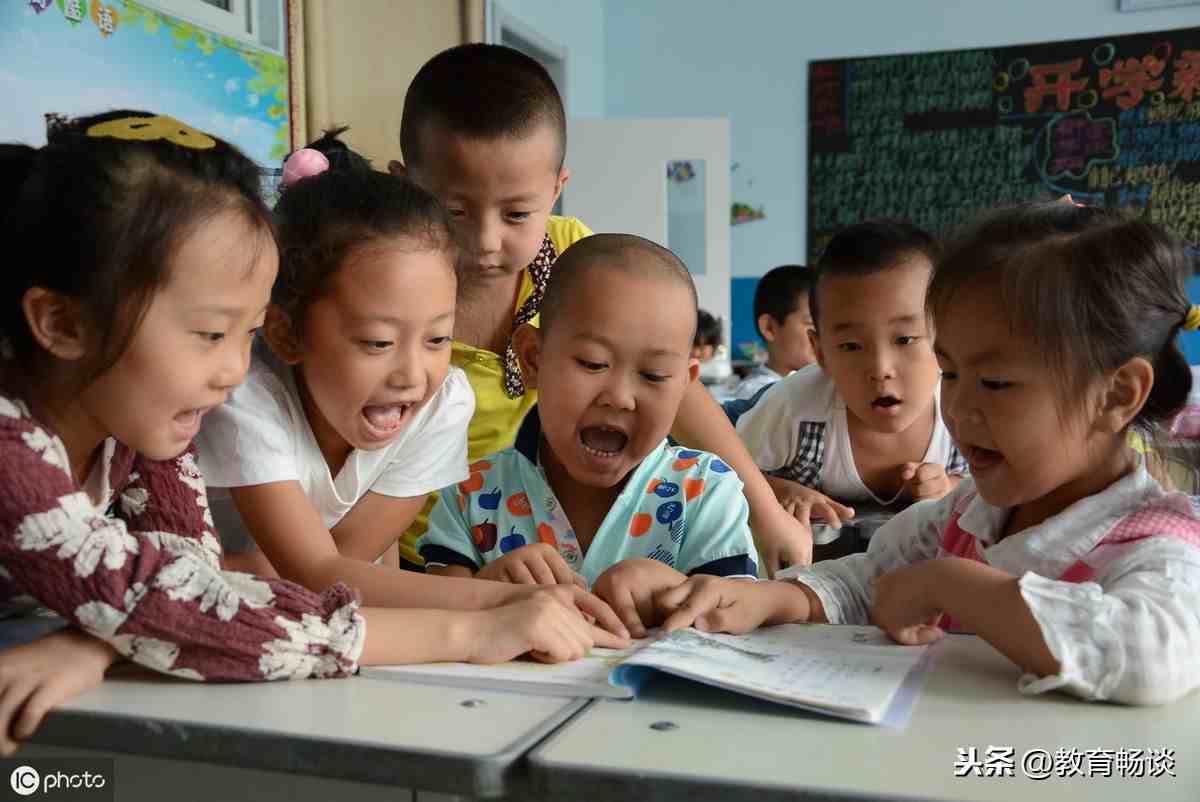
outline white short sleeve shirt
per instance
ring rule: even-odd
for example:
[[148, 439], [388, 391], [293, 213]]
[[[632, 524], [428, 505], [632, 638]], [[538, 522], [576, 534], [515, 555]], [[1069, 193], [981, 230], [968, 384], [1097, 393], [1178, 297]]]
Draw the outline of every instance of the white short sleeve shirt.
[[464, 371], [452, 366], [442, 385], [396, 439], [383, 448], [371, 450], [354, 449], [336, 476], [332, 476], [305, 414], [291, 368], [276, 359], [256, 355], [245, 382], [234, 391], [227, 402], [207, 415], [196, 443], [215, 518], [227, 547], [233, 547], [246, 530], [230, 501], [227, 488], [297, 480], [329, 529], [335, 526], [368, 491], [395, 497], [416, 497], [467, 479], [467, 427], [475, 409], [474, 396]]
[[[831, 379], [817, 363], [794, 372], [777, 383], [737, 420], [737, 431], [760, 469], [815, 489], [839, 501], [889, 503], [889, 499], [879, 499], [864, 483], [855, 465], [848, 427], [846, 404]], [[935, 424], [923, 461], [944, 465], [948, 473], [966, 474], [968, 466], [953, 442], [941, 416], [939, 386], [934, 396]]]

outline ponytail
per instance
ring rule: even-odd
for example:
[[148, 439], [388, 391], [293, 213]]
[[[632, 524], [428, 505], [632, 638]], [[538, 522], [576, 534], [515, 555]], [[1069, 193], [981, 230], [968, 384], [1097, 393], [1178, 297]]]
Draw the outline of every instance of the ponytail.
[[1155, 424], [1166, 425], [1186, 404], [1192, 385], [1192, 370], [1173, 339], [1169, 340], [1153, 360], [1154, 382], [1149, 396], [1138, 417], [1138, 422], [1148, 426]]

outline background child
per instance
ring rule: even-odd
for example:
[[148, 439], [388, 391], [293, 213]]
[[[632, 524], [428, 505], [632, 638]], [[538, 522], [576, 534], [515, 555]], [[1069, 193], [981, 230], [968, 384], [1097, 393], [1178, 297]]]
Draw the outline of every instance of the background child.
[[[405, 164], [392, 163], [391, 170], [408, 173], [447, 207], [461, 249], [452, 363], [465, 371], [477, 398], [468, 438], [468, 455], [473, 461], [511, 445], [521, 420], [536, 400], [536, 392], [526, 392], [511, 343], [513, 332], [522, 322], [537, 325], [539, 306], [554, 262], [567, 246], [590, 233], [579, 221], [550, 214], [571, 174], [564, 166], [566, 134], [564, 106], [551, 78], [538, 62], [508, 47], [474, 44], [452, 48], [434, 57], [417, 73], [405, 97], [400, 136]], [[695, 382], [688, 387], [672, 432], [679, 442], [717, 453], [743, 478], [756, 542], [771, 572], [781, 563], [805, 563], [811, 558], [811, 533], [783, 510], [714, 400]], [[426, 525], [420, 518], [401, 542], [401, 555], [413, 562], [421, 560], [414, 545]]]
[[756, 284], [754, 299], [754, 318], [758, 335], [767, 344], [768, 356], [766, 363], [755, 367], [738, 385], [734, 394], [736, 399], [750, 399], [763, 388], [814, 362], [816, 358], [810, 333], [815, 329], [809, 307], [809, 295], [816, 273], [803, 265], [783, 265], [770, 270]]
[[793, 583], [698, 584], [669, 591], [659, 601], [678, 612], [666, 624], [743, 631], [759, 623], [781, 621], [875, 622], [903, 644], [935, 640], [945, 628], [975, 631], [1025, 670], [1019, 686], [1026, 694], [1061, 689], [1088, 699], [1150, 704], [1171, 701], [1200, 685], [1200, 516], [1195, 499], [1162, 489], [1127, 443], [1129, 426], [1145, 430], [1170, 419], [1187, 398], [1192, 376], [1174, 341], [1181, 328], [1200, 327], [1200, 308], [1189, 305], [1183, 284], [1189, 268], [1181, 246], [1162, 230], [1118, 212], [1046, 202], [991, 213], [960, 236], [936, 271], [928, 296], [937, 327], [946, 421], [970, 462], [972, 477], [939, 502], [911, 507], [879, 531], [867, 553], [813, 565]]
[[[269, 215], [258, 196], [258, 167], [228, 144], [170, 118], [133, 110], [53, 123], [45, 148], [0, 145], [0, 176], [5, 190], [0, 229], [13, 257], [3, 279], [0, 319], [0, 607], [5, 615], [34, 603], [46, 606], [96, 640], [50, 637], [17, 652], [0, 653], [0, 730], [11, 734], [11, 720], [35, 721], [43, 709], [95, 682], [116, 653], [159, 672], [194, 680], [249, 680], [341, 676], [353, 673], [359, 663], [443, 659], [503, 660], [530, 649], [556, 660], [579, 655], [599, 639], [573, 605], [613, 618], [604, 604], [561, 591], [484, 613], [360, 608], [355, 592], [339, 583], [318, 594], [290, 582], [222, 571], [204, 487], [190, 444], [204, 418], [245, 375], [251, 342], [263, 316], [278, 266]], [[488, 583], [460, 581], [464, 593], [488, 592]], [[506, 585], [490, 583], [494, 599], [514, 598]], [[35, 704], [35, 716], [22, 718], [26, 704]], [[462, 625], [461, 641], [445, 637]]]
[[820, 261], [810, 303], [814, 326], [813, 345], [819, 364], [796, 372], [778, 383], [737, 420], [737, 429], [760, 468], [772, 473], [771, 481], [782, 503], [807, 524], [811, 516], [824, 519], [836, 530], [854, 511], [832, 499], [890, 504], [903, 495], [913, 499], [937, 498], [950, 491], [967, 465], [952, 443], [937, 406], [938, 369], [932, 346], [933, 334], [925, 310], [924, 297], [937, 247], [933, 237], [910, 224], [882, 219], [851, 226], [833, 237]]
[[420, 546], [430, 572], [523, 582], [573, 582], [578, 574], [610, 603], [632, 633], [639, 636], [658, 621], [652, 615], [651, 593], [696, 573], [755, 577], [756, 569], [741, 482], [728, 466], [712, 455], [668, 446], [665, 439], [687, 385], [696, 379], [698, 366], [689, 353], [695, 322], [696, 294], [687, 270], [670, 250], [633, 235], [601, 234], [576, 243], [564, 253], [548, 285], [542, 307], [541, 328], [523, 325], [513, 338], [526, 384], [539, 390], [539, 401], [523, 423], [514, 446], [475, 464], [471, 479], [443, 492]]
[[719, 347], [722, 343], [722, 322], [706, 310], [698, 309], [696, 329], [690, 356], [702, 363], [706, 362], [714, 358]]

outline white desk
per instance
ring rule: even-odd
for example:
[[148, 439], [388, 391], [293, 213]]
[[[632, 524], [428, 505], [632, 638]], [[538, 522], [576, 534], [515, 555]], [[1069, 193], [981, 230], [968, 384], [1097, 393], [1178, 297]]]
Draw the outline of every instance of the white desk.
[[100, 687], [68, 702], [47, 717], [31, 745], [17, 757], [94, 756], [97, 751], [118, 753], [117, 799], [154, 799], [164, 802], [245, 798], [289, 800], [347, 798], [346, 793], [329, 793], [332, 780], [385, 785], [390, 788], [357, 787], [353, 799], [401, 799], [405, 788], [476, 797], [503, 796], [517, 761], [535, 744], [587, 703], [581, 700], [450, 689], [360, 678], [247, 684], [201, 684], [137, 674], [107, 679]]
[[[944, 644], [904, 732], [814, 716], [670, 678], [657, 679], [635, 702], [597, 701], [529, 755], [532, 794], [542, 799], [599, 802], [622, 800], [752, 800], [762, 802], [787, 799], [888, 800], [907, 799], [1082, 802], [1145, 800], [1191, 802], [1200, 801], [1200, 691], [1171, 707], [1139, 708], [1087, 703], [1062, 695], [1024, 697], [1015, 688], [1018, 670], [984, 642], [971, 636], [950, 636]], [[1020, 759], [1027, 749], [1060, 749], [1175, 749], [1175, 777], [1114, 778], [1058, 777], [1037, 781], [1023, 777]], [[973, 746], [982, 760], [989, 746], [1015, 747], [1014, 777], [954, 777], [958, 747]], [[676, 729], [652, 729], [655, 722], [672, 722]]]

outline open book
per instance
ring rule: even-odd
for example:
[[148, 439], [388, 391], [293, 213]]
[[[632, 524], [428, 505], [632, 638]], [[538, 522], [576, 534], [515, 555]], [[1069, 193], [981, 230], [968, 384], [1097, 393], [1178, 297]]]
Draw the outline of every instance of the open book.
[[659, 638], [646, 638], [625, 650], [594, 649], [587, 657], [569, 663], [545, 664], [525, 659], [494, 665], [456, 663], [363, 667], [360, 674], [367, 677], [548, 695], [632, 698], [655, 672], [664, 672], [766, 700], [861, 722], [880, 723], [908, 674], [920, 662], [928, 647], [899, 646], [876, 627], [785, 624], [738, 636], [703, 633], [693, 629], [679, 630]]

